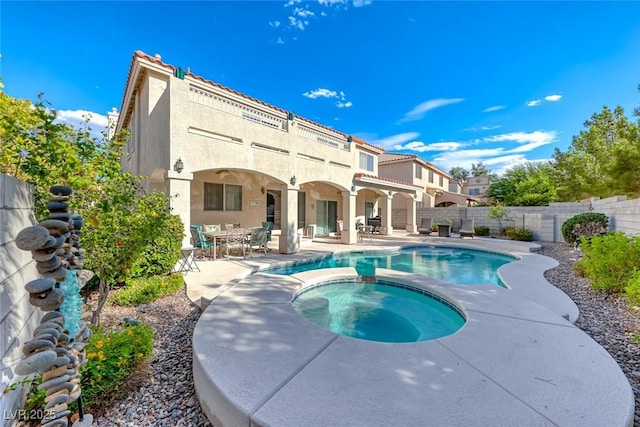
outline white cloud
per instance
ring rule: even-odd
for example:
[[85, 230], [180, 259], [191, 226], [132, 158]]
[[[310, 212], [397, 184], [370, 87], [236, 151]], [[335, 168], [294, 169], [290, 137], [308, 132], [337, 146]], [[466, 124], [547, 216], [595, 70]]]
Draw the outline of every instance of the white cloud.
[[332, 98], [336, 98], [337, 96], [337, 92], [324, 88], [320, 88], [316, 90], [303, 93], [303, 96], [313, 99], [315, 99], [319, 97]]
[[270, 21], [269, 24], [269, 26], [276, 28], [278, 28], [281, 24], [281, 22], [279, 21]]
[[296, 28], [300, 30], [304, 30], [305, 28], [309, 23], [308, 21], [304, 20], [300, 20], [298, 19], [294, 16], [290, 16], [288, 17], [289, 23], [289, 25], [294, 28]]
[[285, 44], [285, 41], [280, 37], [279, 36], [276, 42], [276, 43], [282, 45], [280, 44]]
[[394, 150], [410, 150], [418, 152], [448, 151], [457, 150], [463, 146], [463, 144], [456, 142], [442, 142], [427, 144], [421, 141], [413, 141], [403, 145], [399, 145], [393, 146]]
[[372, 0], [353, 0], [353, 6], [357, 8], [360, 7], [367, 6], [372, 4]]
[[502, 105], [495, 105], [497, 106], [492, 106], [484, 109], [484, 110], [481, 111], [484, 112], [484, 113], [498, 111], [506, 108], [506, 106]]
[[502, 125], [495, 125], [491, 126], [488, 126], [474, 127], [463, 129], [466, 131], [471, 131], [473, 132], [478, 131], [488, 131], [497, 129], [502, 127]]
[[371, 139], [371, 144], [390, 149], [394, 148], [397, 145], [401, 145], [414, 139], [418, 137], [420, 133], [414, 132], [407, 132], [380, 139], [367, 138]]
[[339, 92], [331, 90], [324, 88], [318, 88], [317, 90], [305, 92], [303, 95], [304, 96], [311, 99], [316, 99], [320, 97], [327, 98], [334, 98], [340, 100], [335, 104], [339, 108], [349, 108], [353, 106], [353, 104], [351, 101], [347, 101], [344, 91]]
[[108, 122], [108, 116], [85, 110], [56, 110], [56, 121], [68, 124], [78, 129], [81, 129], [85, 121], [85, 117], [90, 117], [89, 124], [88, 124], [91, 129], [90, 135], [95, 138], [102, 138], [102, 132], [106, 129]]
[[302, 0], [290, 0], [283, 6], [286, 7], [292, 6], [294, 5], [302, 2]]
[[311, 17], [315, 15], [314, 12], [311, 11], [305, 8], [296, 8], [293, 13], [297, 16], [302, 18], [306, 18]]
[[542, 100], [534, 100], [530, 101], [527, 101], [526, 104], [529, 107], [534, 107], [540, 105], [541, 101]]
[[557, 94], [553, 94], [555, 95], [550, 95], [545, 97], [544, 99], [547, 101], [553, 102], [558, 101], [562, 98], [562, 96]]
[[449, 105], [458, 103], [464, 101], [464, 98], [453, 98], [447, 99], [439, 98], [426, 101], [413, 108], [412, 110], [405, 114], [405, 117], [400, 120], [399, 123], [418, 120], [422, 118], [425, 113], [434, 109]]
[[515, 142], [521, 144], [529, 144], [533, 143], [543, 145], [549, 144], [557, 139], [557, 131], [535, 131], [530, 133], [524, 132], [515, 132], [488, 137], [483, 139], [484, 141], [491, 142]]

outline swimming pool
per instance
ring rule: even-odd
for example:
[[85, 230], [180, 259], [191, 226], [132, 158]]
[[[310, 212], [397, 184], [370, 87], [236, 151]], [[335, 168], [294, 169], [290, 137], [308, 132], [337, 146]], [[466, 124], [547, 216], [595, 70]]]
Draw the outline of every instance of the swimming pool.
[[323, 258], [267, 269], [262, 271], [272, 274], [289, 275], [305, 271], [327, 268], [346, 267], [354, 267], [360, 276], [374, 276], [376, 268], [390, 269], [404, 272], [415, 273], [451, 283], [463, 285], [477, 285], [490, 284], [503, 286], [497, 273], [498, 267], [518, 259], [511, 256], [485, 251], [462, 248], [430, 246], [411, 246], [389, 252], [372, 251], [354, 252], [343, 254], [336, 254]]
[[385, 280], [377, 280], [376, 284], [352, 280], [322, 283], [305, 288], [294, 297], [293, 306], [301, 316], [320, 327], [342, 335], [366, 340], [397, 343], [426, 341], [453, 334], [463, 326], [466, 320], [461, 310], [451, 302], [439, 295], [424, 289]]

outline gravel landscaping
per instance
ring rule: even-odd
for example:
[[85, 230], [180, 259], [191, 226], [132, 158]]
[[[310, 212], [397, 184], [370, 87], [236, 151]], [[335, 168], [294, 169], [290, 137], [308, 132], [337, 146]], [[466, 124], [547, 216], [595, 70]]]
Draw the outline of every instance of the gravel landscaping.
[[[201, 311], [192, 305], [183, 290], [172, 296], [163, 298], [151, 303], [132, 308], [110, 306], [104, 307], [103, 324], [117, 324], [123, 321], [124, 317], [135, 318], [152, 326], [156, 335], [153, 354], [148, 369], [131, 378], [125, 398], [109, 404], [96, 419], [95, 426], [210, 426], [211, 424], [201, 410], [194, 391], [192, 373], [192, 333]], [[637, 308], [630, 308], [622, 297], [591, 290], [587, 280], [576, 276], [571, 268], [578, 256], [570, 245], [545, 243], [539, 253], [559, 261], [561, 265], [545, 274], [547, 279], [570, 296], [577, 304], [580, 310], [580, 316], [576, 324], [607, 350], [619, 364], [627, 376], [636, 396], [635, 425], [640, 425], [640, 317]]]

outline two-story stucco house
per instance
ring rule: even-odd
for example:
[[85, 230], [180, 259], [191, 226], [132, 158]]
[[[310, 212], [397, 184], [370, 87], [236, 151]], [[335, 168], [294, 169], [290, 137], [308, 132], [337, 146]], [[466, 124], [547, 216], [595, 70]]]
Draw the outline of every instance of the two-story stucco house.
[[304, 118], [294, 113], [243, 94], [165, 62], [157, 55], [153, 56], [137, 51], [133, 55], [116, 130], [129, 130], [128, 157], [122, 161], [128, 170], [148, 177], [147, 187], [170, 195], [173, 213], [180, 215], [185, 225], [185, 245], [188, 240], [188, 225], [239, 223], [243, 226], [260, 226], [262, 221], [271, 221], [280, 232], [279, 250], [285, 254], [299, 251], [300, 229], [313, 228], [316, 234], [333, 234], [342, 223], [341, 241], [346, 244], [357, 243], [356, 221], [380, 213], [383, 233], [391, 230], [391, 212], [393, 199], [407, 199], [407, 230], [416, 231], [415, 204], [422, 200], [422, 185], [379, 177], [379, 157], [384, 150], [352, 136]]
[[[386, 178], [409, 182], [423, 189], [422, 199], [418, 201], [418, 207], [467, 206], [467, 196], [461, 193], [461, 188], [454, 178], [431, 163], [416, 155], [412, 155], [396, 153], [384, 153], [379, 156], [379, 175]], [[403, 209], [407, 208], [406, 198], [396, 198], [393, 202], [393, 208]]]
[[468, 195], [478, 200], [483, 203], [488, 203], [487, 192], [491, 183], [490, 180], [490, 176], [487, 175], [483, 176], [475, 176], [471, 177], [464, 181], [463, 186], [463, 192]]

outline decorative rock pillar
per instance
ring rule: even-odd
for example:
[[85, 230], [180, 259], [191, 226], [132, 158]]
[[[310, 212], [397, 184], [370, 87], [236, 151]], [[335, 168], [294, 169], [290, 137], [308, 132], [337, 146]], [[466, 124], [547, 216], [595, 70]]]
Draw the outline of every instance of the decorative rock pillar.
[[[71, 420], [73, 427], [91, 426], [93, 419], [92, 415], [83, 413], [79, 370], [86, 362], [84, 347], [92, 332], [80, 320], [83, 301], [79, 294], [80, 289], [93, 274], [82, 269], [84, 261], [84, 251], [79, 244], [83, 218], [68, 211], [68, 201], [72, 194], [72, 189], [65, 186], [52, 186], [50, 190], [52, 194], [48, 204], [49, 218], [38, 225], [24, 228], [15, 239], [18, 248], [31, 252], [42, 278], [33, 280], [24, 286], [29, 295], [30, 303], [45, 312], [38, 327], [34, 331], [33, 338], [22, 346], [23, 357], [14, 370], [17, 375], [42, 374], [42, 382], [37, 388], [46, 391], [43, 426], [67, 426]], [[68, 405], [78, 399], [79, 413], [72, 416]]]

